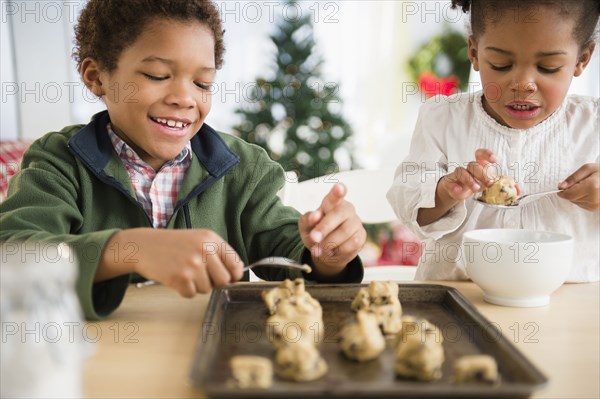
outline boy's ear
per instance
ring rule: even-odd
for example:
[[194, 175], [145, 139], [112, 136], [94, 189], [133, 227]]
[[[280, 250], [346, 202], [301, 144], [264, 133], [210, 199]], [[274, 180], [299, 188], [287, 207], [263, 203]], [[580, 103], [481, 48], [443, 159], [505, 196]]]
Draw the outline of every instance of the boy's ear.
[[478, 55], [477, 48], [477, 44], [473, 36], [471, 35], [468, 39], [468, 57], [472, 64], [475, 71], [479, 71]]
[[101, 71], [100, 67], [96, 61], [90, 58], [87, 58], [82, 61], [80, 74], [83, 82], [90, 91], [97, 96], [101, 97], [105, 94], [100, 77]]
[[583, 49], [580, 53], [575, 67], [574, 76], [577, 77], [581, 75], [591, 60], [593, 53], [595, 49], [595, 43], [593, 43]]

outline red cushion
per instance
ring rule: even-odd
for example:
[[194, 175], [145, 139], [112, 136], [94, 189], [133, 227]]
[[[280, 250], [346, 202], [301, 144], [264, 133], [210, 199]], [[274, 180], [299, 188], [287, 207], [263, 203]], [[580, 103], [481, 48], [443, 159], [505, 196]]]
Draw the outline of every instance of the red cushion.
[[0, 200], [6, 199], [6, 194], [8, 187], [8, 182], [10, 178], [20, 170], [21, 161], [23, 154], [30, 144], [30, 142], [22, 141], [2, 141], [0, 144]]

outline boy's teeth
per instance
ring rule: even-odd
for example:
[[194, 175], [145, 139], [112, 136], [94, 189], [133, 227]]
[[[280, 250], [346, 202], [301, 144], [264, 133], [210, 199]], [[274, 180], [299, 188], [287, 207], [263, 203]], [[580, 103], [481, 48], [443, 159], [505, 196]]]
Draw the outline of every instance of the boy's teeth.
[[169, 120], [162, 118], [155, 118], [156, 121], [162, 124], [166, 124], [167, 126], [172, 127], [182, 128], [187, 125], [186, 124], [180, 121]]
[[531, 109], [531, 107], [527, 105], [524, 105], [514, 104], [512, 107], [517, 110], [527, 110]]

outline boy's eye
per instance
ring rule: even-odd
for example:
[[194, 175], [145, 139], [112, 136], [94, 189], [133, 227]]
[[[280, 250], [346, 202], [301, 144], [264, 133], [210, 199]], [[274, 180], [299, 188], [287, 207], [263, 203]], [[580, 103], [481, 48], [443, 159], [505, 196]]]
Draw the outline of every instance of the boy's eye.
[[490, 64], [491, 69], [495, 70], [496, 71], [507, 71], [511, 69], [512, 67], [512, 65], [498, 65]]
[[154, 81], [161, 81], [167, 79], [167, 77], [163, 77], [155, 76], [145, 73], [141, 73], [148, 79]]
[[556, 73], [557, 72], [561, 69], [560, 67], [556, 68], [548, 68], [540, 66], [538, 66], [538, 70], [543, 73], [550, 74]]

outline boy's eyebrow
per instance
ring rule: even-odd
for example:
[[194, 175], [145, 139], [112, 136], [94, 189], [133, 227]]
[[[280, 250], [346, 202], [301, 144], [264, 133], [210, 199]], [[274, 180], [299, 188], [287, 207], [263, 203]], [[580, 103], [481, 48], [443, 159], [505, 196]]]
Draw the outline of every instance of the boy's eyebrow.
[[[557, 51], [543, 52], [539, 52], [534, 55], [537, 57], [546, 57], [560, 55], [566, 55], [567, 53], [566, 51], [558, 50]], [[484, 49], [494, 51], [496, 52], [507, 55], [513, 55], [514, 53], [510, 51], [495, 47], [493, 47], [489, 46]]]
[[[153, 62], [160, 62], [169, 65], [173, 65], [175, 62], [172, 60], [156, 56], [149, 56], [145, 58], [140, 62], [146, 63]], [[208, 67], [202, 67], [201, 69], [211, 72], [212, 71], [216, 71], [216, 68]]]

